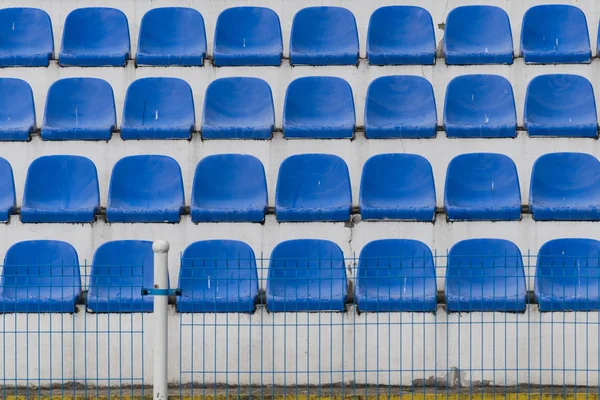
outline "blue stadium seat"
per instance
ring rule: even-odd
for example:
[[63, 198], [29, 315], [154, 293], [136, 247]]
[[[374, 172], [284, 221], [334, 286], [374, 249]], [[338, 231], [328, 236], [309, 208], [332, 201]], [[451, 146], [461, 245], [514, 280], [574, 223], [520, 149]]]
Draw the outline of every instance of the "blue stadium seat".
[[508, 15], [502, 8], [494, 6], [478, 5], [456, 7], [447, 15], [443, 45], [444, 56], [448, 65], [493, 64], [513, 64], [513, 43], [510, 22]]
[[524, 14], [521, 35], [521, 54], [524, 58], [525, 63], [551, 64], [556, 63], [589, 63], [591, 59], [591, 51], [587, 23], [585, 15], [579, 8], [570, 5], [552, 4], [545, 4], [532, 7]]
[[534, 290], [535, 299], [539, 305], [540, 311], [553, 311], [557, 312], [572, 311], [595, 311], [600, 309], [600, 241], [591, 239], [567, 238], [552, 240], [545, 243], [540, 249], [537, 259]]
[[352, 138], [354, 131], [356, 119], [352, 89], [344, 79], [330, 76], [313, 76], [298, 78], [290, 83], [286, 92], [283, 115], [283, 132], [285, 137], [292, 138], [336, 139], [345, 138]]
[[181, 171], [177, 161], [167, 156], [155, 155], [136, 155], [122, 158], [115, 165], [112, 172], [108, 197], [108, 205], [106, 211], [107, 222], [167, 222], [174, 223], [178, 222], [184, 207], [184, 192]]
[[444, 117], [444, 127], [448, 137], [459, 138], [514, 138], [517, 134], [517, 120], [514, 96], [512, 86], [506, 78], [496, 75], [462, 75], [451, 80], [448, 85], [445, 98]]
[[210, 83], [206, 91], [202, 127], [202, 138], [207, 139], [270, 139], [275, 125], [275, 118], [272, 94], [270, 86], [263, 79], [248, 77], [229, 77], [215, 80]]
[[68, 14], [65, 21], [59, 60], [61, 66], [99, 67], [107, 66], [124, 67], [130, 54], [130, 43], [129, 30], [127, 18], [123, 12], [113, 8], [96, 7], [94, 8], [78, 8]]
[[272, 250], [267, 280], [266, 297], [267, 310], [273, 312], [343, 311], [347, 293], [346, 268], [342, 251], [335, 243], [325, 240], [311, 239], [288, 240], [279, 244]]
[[121, 138], [126, 139], [190, 139], [195, 123], [194, 101], [191, 88], [186, 81], [176, 78], [161, 77], [157, 78], [152, 77], [139, 79], [131, 83], [126, 93], [121, 131]]
[[41, 129], [42, 140], [110, 140], [112, 132], [116, 130], [116, 115], [113, 91], [109, 83], [101, 79], [93, 78], [66, 78], [54, 82], [50, 87], [47, 94], [43, 125]]
[[120, 313], [153, 312], [153, 296], [142, 296], [142, 288], [152, 288], [154, 284], [154, 254], [152, 248], [152, 242], [139, 240], [120, 240], [105, 243], [96, 249], [91, 267], [89, 291], [87, 297], [87, 304], [88, 310], [98, 313]]
[[219, 15], [216, 24], [214, 44], [214, 65], [219, 66], [280, 66], [283, 49], [281, 28], [278, 15], [270, 8], [245, 6], [228, 8]]
[[447, 261], [445, 291], [447, 312], [470, 312], [485, 311], [508, 312], [523, 312], [526, 307], [526, 288], [523, 263], [521, 253], [515, 244], [509, 241], [500, 239], [469, 239], [456, 243], [450, 250]]
[[138, 65], [163, 66], [202, 66], [206, 55], [207, 47], [205, 28], [202, 15], [196, 9], [180, 7], [163, 7], [149, 10], [142, 18], [140, 27], [136, 63]]
[[437, 114], [433, 88], [427, 79], [417, 76], [408, 76], [399, 75], [395, 76], [386, 76], [375, 79], [368, 87], [365, 108], [365, 134], [368, 139], [400, 138], [432, 138], [436, 136], [437, 122]]
[[233, 154], [221, 154], [205, 157], [199, 162], [196, 168], [192, 191], [191, 217], [193, 222], [263, 222], [268, 202], [267, 195], [267, 186], [264, 168], [260, 160], [251, 155]]
[[183, 253], [179, 273], [179, 287], [183, 293], [176, 300], [177, 311], [183, 313], [202, 313], [229, 312], [250, 313], [254, 311], [259, 289], [256, 261], [253, 250], [245, 242], [230, 240], [209, 240], [196, 242], [188, 246]]
[[28, 141], [31, 132], [35, 129], [36, 122], [34, 102], [32, 90], [28, 83], [20, 79], [10, 78], [0, 78], [0, 141], [8, 141], [12, 140], [19, 141]]
[[81, 295], [80, 267], [77, 254], [74, 248], [66, 242], [50, 240], [35, 240], [19, 242], [9, 248], [5, 256], [0, 283], [0, 313], [73, 313]]
[[100, 211], [100, 202], [98, 178], [96, 168], [93, 162], [86, 157], [67, 155], [51, 155], [37, 158], [30, 164], [27, 174], [21, 211], [21, 221], [25, 223], [89, 223], [94, 222], [95, 214]]
[[319, 6], [304, 8], [297, 12], [292, 23], [290, 45], [290, 61], [292, 65], [354, 65], [358, 63], [359, 51], [358, 33], [355, 18], [351, 11], [341, 7]]
[[432, 18], [428, 11], [423, 8], [415, 6], [384, 6], [374, 11], [370, 18], [367, 36], [367, 57], [370, 65], [401, 65], [412, 64], [431, 65], [435, 63], [435, 38]]
[[538, 76], [532, 79], [528, 85], [525, 100], [524, 125], [530, 136], [584, 137], [597, 137], [598, 133], [597, 114], [593, 88], [591, 84], [586, 78], [576, 75], [566, 75], [553, 74]]
[[277, 220], [281, 222], [335, 221], [348, 221], [350, 217], [352, 201], [349, 173], [346, 163], [338, 156], [326, 154], [301, 154], [291, 156], [284, 160], [280, 166], [277, 183], [275, 207]]
[[535, 162], [532, 170], [530, 192], [530, 208], [534, 220], [574, 221], [578, 220], [593, 221], [600, 221], [600, 162], [592, 155], [580, 153], [550, 153], [539, 157]]
[[5, 159], [0, 157], [0, 185], [3, 189], [0, 193], [0, 221], [5, 222], [9, 221], [10, 215], [15, 213], [16, 209], [16, 197], [14, 185], [14, 181], [12, 168], [9, 162]]
[[47, 67], [54, 51], [54, 45], [51, 21], [47, 13], [41, 9], [33, 8], [5, 8], [0, 10], [0, 67], [22, 66], [27, 67]]
[[434, 312], [436, 308], [436, 275], [433, 257], [430, 248], [420, 241], [403, 239], [385, 239], [373, 241], [364, 246], [359, 257], [355, 296], [359, 311], [364, 312]]
[[444, 206], [448, 220], [489, 220], [493, 221], [504, 220], [519, 220], [521, 216], [521, 199], [519, 181], [515, 164], [508, 156], [492, 153], [472, 153], [459, 155], [452, 159], [449, 164], [447, 170], [444, 202]]
[[360, 190], [359, 202], [362, 219], [371, 220], [389, 219], [427, 221], [433, 221], [435, 217], [436, 203], [435, 188], [432, 169], [430, 163], [422, 156], [402, 153], [404, 154], [384, 154], [376, 155], [367, 160], [363, 168]]

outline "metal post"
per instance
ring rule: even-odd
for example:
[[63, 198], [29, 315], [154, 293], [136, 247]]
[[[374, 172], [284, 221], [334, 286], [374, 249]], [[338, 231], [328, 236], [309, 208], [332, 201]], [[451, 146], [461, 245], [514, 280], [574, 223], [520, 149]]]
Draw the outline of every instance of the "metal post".
[[[166, 400], [168, 395], [167, 376], [168, 359], [167, 357], [168, 335], [168, 295], [154, 295], [154, 313], [153, 336], [154, 340], [153, 355], [153, 399], [162, 400]], [[154, 261], [154, 289], [163, 290], [168, 291], [168, 259], [169, 243], [164, 240], [158, 240], [153, 243]]]

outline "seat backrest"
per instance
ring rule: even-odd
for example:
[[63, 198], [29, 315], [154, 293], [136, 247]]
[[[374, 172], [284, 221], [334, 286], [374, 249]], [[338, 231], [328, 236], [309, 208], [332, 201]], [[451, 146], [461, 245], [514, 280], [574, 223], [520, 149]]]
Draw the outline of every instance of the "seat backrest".
[[433, 221], [435, 216], [436, 204], [435, 188], [432, 169], [430, 163], [424, 158], [418, 155], [402, 153], [403, 154], [379, 154], [368, 159], [363, 168], [360, 190], [359, 203], [362, 219], [394, 219], [428, 221]]
[[346, 163], [338, 156], [326, 154], [303, 154], [290, 156], [281, 163], [277, 183], [275, 206], [278, 221], [347, 221], [350, 216], [352, 198], [349, 174]]
[[180, 7], [164, 7], [152, 9], [145, 13], [141, 21], [136, 58], [136, 64], [141, 65], [166, 66], [202, 66], [206, 55], [207, 47], [204, 19], [198, 11], [192, 8]]
[[367, 57], [371, 65], [417, 64], [426, 65], [435, 64], [435, 38], [432, 17], [426, 9], [415, 6], [398, 6], [394, 5], [381, 7], [375, 10], [370, 18], [367, 36]]
[[444, 202], [444, 207], [449, 220], [518, 220], [521, 216], [521, 198], [519, 181], [515, 163], [506, 155], [494, 153], [471, 153], [457, 156], [450, 161], [447, 169]]
[[552, 153], [543, 155], [536, 160], [532, 169], [530, 192], [530, 207], [534, 220], [600, 220], [600, 162], [593, 155], [582, 153], [565, 153]]
[[232, 240], [207, 240], [193, 243], [186, 248], [182, 255], [179, 276], [179, 285], [183, 294], [177, 298], [177, 311], [184, 312], [253, 312], [258, 294], [258, 275], [255, 256], [253, 250], [244, 242]]
[[421, 242], [415, 240], [401, 239], [384, 239], [370, 242], [365, 245], [361, 251], [359, 258], [355, 294], [360, 311], [385, 312], [403, 311], [416, 312], [436, 311], [436, 276], [433, 256], [428, 246]]
[[90, 276], [90, 284], [87, 299], [87, 306], [89, 310], [96, 312], [151, 312], [153, 308], [153, 300], [151, 296], [142, 296], [142, 288], [152, 288], [154, 284], [154, 255], [151, 241], [135, 240], [119, 240], [105, 243], [98, 247], [94, 255]]
[[64, 78], [53, 83], [48, 91], [41, 134], [43, 140], [110, 140], [112, 132], [116, 129], [116, 114], [113, 90], [107, 81], [96, 78]]
[[202, 137], [206, 139], [270, 139], [275, 125], [275, 116], [272, 92], [268, 83], [262, 79], [249, 77], [229, 77], [213, 80], [207, 88], [204, 103], [204, 108], [202, 126]]
[[300, 77], [291, 82], [286, 91], [283, 115], [283, 132], [285, 137], [292, 138], [313, 138], [318, 139], [353, 138], [356, 121], [353, 93], [349, 83], [341, 78], [328, 76], [316, 77]]
[[178, 222], [184, 206], [184, 192], [181, 171], [178, 163], [173, 158], [161, 155], [135, 155], [122, 158], [114, 166], [111, 176], [106, 214], [108, 222]]
[[23, 222], [93, 222], [95, 213], [100, 210], [100, 201], [97, 171], [93, 162], [86, 157], [66, 155], [51, 155], [35, 159], [30, 165], [26, 177], [21, 218]]
[[335, 243], [325, 240], [307, 239], [285, 241], [279, 244], [273, 249], [269, 265], [266, 293], [267, 310], [277, 312], [337, 311], [343, 311], [347, 292], [346, 272], [344, 258], [342, 251]]
[[448, 137], [467, 138], [486, 138], [513, 137], [517, 136], [517, 117], [512, 85], [506, 78], [496, 75], [462, 75], [451, 80], [447, 86], [444, 109], [444, 128]]
[[86, 67], [109, 66], [125, 66], [130, 53], [130, 43], [129, 30], [127, 18], [123, 12], [115, 8], [99, 7], [91, 7], [89, 8], [79, 8], [70, 12], [65, 19], [59, 62], [64, 66], [81, 66]]
[[585, 15], [582, 10], [574, 6], [561, 4], [543, 4], [532, 7], [525, 12], [522, 23], [521, 36], [521, 53], [526, 63], [540, 63], [544, 64], [557, 63], [585, 63], [590, 62], [591, 52], [587, 21]]
[[530, 136], [583, 137], [590, 137], [594, 138], [598, 136], [597, 112], [593, 88], [590, 82], [584, 76], [565, 74], [549, 74], [535, 77], [528, 84], [525, 97], [524, 126]]
[[351, 11], [342, 7], [322, 6], [303, 8], [297, 12], [293, 19], [292, 24], [290, 42], [290, 61], [292, 65], [353, 65], [358, 63], [359, 49], [358, 32], [355, 18]]
[[126, 139], [189, 139], [194, 128], [195, 120], [194, 102], [191, 88], [187, 82], [180, 78], [156, 77], [138, 79], [132, 83], [127, 90], [123, 113], [123, 121], [121, 129], [121, 138]]
[[488, 5], [468, 5], [455, 8], [448, 13], [444, 31], [443, 50], [447, 65], [490, 64], [513, 64], [513, 42], [510, 21], [507, 13], [502, 8]]
[[516, 312], [524, 311], [526, 306], [526, 288], [523, 263], [521, 253], [515, 244], [509, 241], [501, 239], [469, 239], [456, 243], [450, 250], [447, 261], [445, 290], [447, 310], [453, 312], [492, 311]]
[[370, 139], [391, 138], [432, 138], [436, 136], [437, 124], [437, 113], [433, 88], [427, 79], [417, 76], [399, 75], [376, 78], [368, 87], [365, 106], [365, 136]]
[[54, 43], [51, 20], [45, 11], [35, 8], [16, 7], [0, 9], [0, 67], [20, 66], [29, 67], [47, 67], [54, 51]]
[[264, 168], [260, 160], [251, 155], [233, 154], [221, 154], [206, 157], [199, 162], [195, 172], [192, 193], [191, 213], [193, 222], [263, 222], [267, 206], [268, 198], [266, 178]]
[[66, 242], [51, 240], [30, 240], [16, 243], [9, 248], [6, 254], [2, 271], [0, 302], [0, 311], [29, 313], [48, 312], [73, 313], [77, 302], [81, 294], [80, 268], [77, 254], [74, 248]]
[[0, 140], [16, 140], [25, 141], [29, 139], [30, 134], [36, 127], [35, 109], [32, 90], [28, 83], [20, 79], [12, 78], [0, 78]]
[[273, 10], [263, 7], [256, 7], [244, 6], [225, 9], [217, 18], [214, 43], [214, 63], [218, 66], [280, 66], [283, 52], [282, 36], [279, 17]]

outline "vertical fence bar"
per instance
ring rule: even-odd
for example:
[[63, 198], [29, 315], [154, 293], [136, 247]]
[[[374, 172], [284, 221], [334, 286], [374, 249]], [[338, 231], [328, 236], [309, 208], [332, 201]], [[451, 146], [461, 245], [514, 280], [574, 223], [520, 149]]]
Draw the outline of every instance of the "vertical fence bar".
[[154, 346], [153, 365], [153, 399], [162, 400], [166, 400], [168, 395], [167, 378], [167, 368], [168, 362], [167, 357], [168, 335], [168, 259], [169, 243], [164, 240], [158, 240], [153, 243], [152, 247], [154, 254], [154, 289], [164, 290], [167, 294], [163, 295], [154, 295], [154, 313], [153, 342]]

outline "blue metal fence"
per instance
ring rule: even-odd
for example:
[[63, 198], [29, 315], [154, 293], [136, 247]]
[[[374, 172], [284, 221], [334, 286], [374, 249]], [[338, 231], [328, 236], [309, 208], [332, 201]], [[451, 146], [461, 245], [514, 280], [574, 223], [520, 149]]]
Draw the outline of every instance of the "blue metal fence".
[[[506, 252], [493, 254], [430, 254], [389, 257], [277, 257], [248, 257], [239, 248], [239, 257], [215, 253], [210, 258], [182, 257], [178, 282], [170, 284], [182, 292], [170, 295], [168, 379], [175, 395], [273, 396], [279, 394], [391, 395], [404, 393], [497, 392], [544, 393], [548, 386], [599, 394], [600, 374], [600, 277], [599, 256], [548, 258]], [[144, 268], [125, 265], [126, 273], [91, 276], [90, 267], [81, 265], [82, 287], [72, 311], [41, 313], [34, 304], [73, 290], [71, 285], [55, 287], [61, 279], [22, 280], [22, 274], [12, 278], [4, 271], [1, 296], [5, 304], [0, 317], [0, 395], [40, 394], [97, 396], [100, 392], [119, 396], [151, 394], [153, 350], [148, 341], [154, 330], [154, 313], [131, 312], [133, 303], [143, 304]], [[94, 290], [126, 305], [97, 312], [91, 301]], [[12, 286], [27, 289], [21, 300], [33, 306], [27, 313], [9, 308]]]

